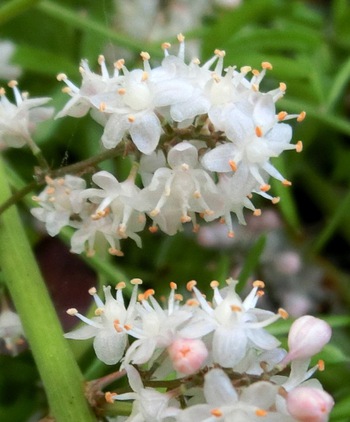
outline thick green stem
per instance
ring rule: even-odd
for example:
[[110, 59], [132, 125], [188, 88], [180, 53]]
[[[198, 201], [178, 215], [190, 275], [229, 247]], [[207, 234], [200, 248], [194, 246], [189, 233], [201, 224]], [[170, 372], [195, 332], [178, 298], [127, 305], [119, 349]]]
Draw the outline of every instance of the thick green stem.
[[[7, 286], [24, 327], [25, 333], [42, 379], [49, 403], [50, 411], [56, 422], [89, 422], [96, 421], [84, 396], [84, 382], [83, 378], [67, 342], [64, 338], [61, 327], [45, 285], [37, 265], [16, 208], [13, 206], [4, 212], [0, 219], [0, 263]], [[5, 166], [0, 159], [0, 202], [6, 201], [11, 195], [10, 189], [6, 179]]]

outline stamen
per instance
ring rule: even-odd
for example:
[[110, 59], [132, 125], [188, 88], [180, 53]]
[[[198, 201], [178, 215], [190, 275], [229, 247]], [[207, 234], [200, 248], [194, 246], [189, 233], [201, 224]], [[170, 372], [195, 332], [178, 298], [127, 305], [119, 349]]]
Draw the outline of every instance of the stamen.
[[254, 216], [260, 216], [261, 214], [261, 209], [255, 209], [253, 213]]
[[234, 238], [235, 234], [234, 236], [234, 231], [230, 230], [227, 235], [229, 239], [230, 238]]
[[168, 42], [164, 42], [161, 44], [161, 48], [164, 50], [166, 50], [170, 48], [171, 46], [172, 45]]
[[292, 184], [292, 182], [285, 179], [285, 180], [282, 181], [282, 184], [285, 186], [291, 186]]
[[181, 43], [183, 43], [185, 40], [185, 38], [183, 34], [181, 33], [180, 32], [177, 36], [177, 40]]
[[301, 122], [305, 119], [306, 115], [306, 112], [304, 111], [302, 111], [297, 118], [297, 122]]
[[216, 280], [214, 280], [210, 282], [210, 286], [213, 290], [214, 289], [219, 287], [219, 282]]
[[140, 55], [143, 61], [144, 60], [150, 60], [150, 54], [147, 52], [141, 52]]
[[183, 299], [183, 295], [179, 294], [175, 294], [174, 297], [175, 300], [178, 301], [182, 301]]
[[75, 308], [71, 308], [66, 311], [66, 312], [68, 315], [75, 316], [78, 312], [79, 311]]
[[116, 290], [121, 290], [125, 288], [126, 287], [126, 283], [123, 281], [122, 281], [118, 283], [117, 284], [115, 287]]
[[282, 111], [277, 114], [277, 119], [280, 121], [284, 120], [287, 117], [288, 113], [284, 111]]
[[63, 81], [67, 79], [67, 75], [63, 73], [59, 73], [56, 78], [57, 78], [58, 81]]
[[263, 135], [262, 129], [258, 126], [255, 128], [255, 133], [257, 137], [262, 137]]
[[125, 60], [124, 59], [120, 59], [118, 60], [114, 63], [114, 67], [118, 70], [121, 70], [125, 64]]
[[134, 278], [130, 280], [130, 283], [133, 285], [139, 285], [143, 284], [143, 281], [139, 278]]
[[113, 404], [114, 402], [114, 400], [113, 400], [117, 395], [117, 393], [111, 392], [106, 392], [105, 394], [105, 398], [106, 402]]
[[298, 142], [297, 140], [296, 147], [296, 152], [298, 153], [302, 152], [303, 148], [303, 144], [301, 140], [299, 140]]
[[265, 288], [265, 283], [263, 281], [259, 280], [255, 280], [253, 283], [253, 287], [260, 288]]
[[112, 247], [108, 249], [108, 252], [112, 255], [121, 257], [125, 255], [124, 254], [121, 250], [114, 248], [113, 249]]
[[285, 90], [286, 92], [287, 86], [284, 82], [283, 82], [282, 81], [279, 85], [280, 90], [284, 92]]
[[280, 308], [278, 309], [278, 313], [282, 318], [283, 319], [287, 319], [289, 316], [288, 312], [282, 308]]
[[273, 67], [270, 62], [269, 62], [265, 61], [267, 62], [262, 62], [261, 64], [262, 68], [268, 70], [272, 70], [273, 68]]
[[177, 288], [177, 284], [174, 282], [170, 282], [170, 287], [172, 290], [176, 290]]
[[199, 306], [199, 302], [195, 299], [190, 299], [186, 301], [186, 305], [195, 307]]
[[117, 91], [118, 94], [121, 95], [125, 95], [126, 91], [126, 89], [124, 88], [119, 88]]
[[317, 364], [318, 368], [318, 370], [322, 372], [323, 371], [325, 370], [325, 362], [323, 360], [319, 360]]
[[154, 296], [155, 292], [155, 290], [153, 289], [149, 289], [145, 291], [144, 294], [144, 299], [147, 300], [150, 296]]
[[235, 161], [231, 160], [229, 160], [229, 164], [233, 172], [234, 170], [234, 173], [237, 169], [237, 165]]
[[223, 50], [215, 49], [214, 52], [215, 55], [219, 57], [223, 57], [221, 58], [225, 57], [226, 53], [225, 50]]
[[231, 305], [230, 308], [233, 312], [241, 312], [242, 310], [242, 308], [240, 306], [236, 305]]
[[280, 202], [280, 197], [276, 197], [272, 198], [271, 202], [273, 203], [271, 204], [276, 204]]
[[268, 412], [266, 410], [262, 409], [257, 409], [255, 412], [256, 416], [261, 417], [262, 417], [266, 416]]
[[260, 186], [260, 190], [264, 192], [266, 192], [270, 190], [271, 189], [271, 185], [267, 184], [263, 184], [265, 185]]
[[95, 287], [93, 287], [89, 289], [88, 292], [91, 296], [92, 296], [97, 293], [97, 291]]
[[197, 282], [194, 280], [189, 281], [186, 285], [186, 287], [188, 291], [192, 291], [193, 289], [193, 287], [197, 285]]
[[130, 123], [133, 123], [135, 120], [135, 116], [133, 115], [129, 115], [127, 118]]
[[213, 409], [209, 412], [215, 417], [221, 417], [223, 414], [221, 410], [217, 408], [215, 409]]

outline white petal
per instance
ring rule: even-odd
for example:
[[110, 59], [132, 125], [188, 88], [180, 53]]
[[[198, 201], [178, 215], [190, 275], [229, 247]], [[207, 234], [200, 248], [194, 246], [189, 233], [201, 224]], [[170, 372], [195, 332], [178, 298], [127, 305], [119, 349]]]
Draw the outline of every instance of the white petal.
[[136, 116], [135, 120], [130, 126], [130, 134], [133, 141], [139, 150], [145, 154], [149, 154], [153, 152], [157, 146], [160, 138], [161, 132], [161, 126], [158, 117], [152, 112], [150, 113], [143, 113], [145, 114]]
[[238, 401], [238, 396], [236, 391], [232, 385], [231, 381], [222, 369], [214, 368], [207, 373], [205, 377], [204, 388], [204, 393], [207, 403], [212, 405], [218, 407], [225, 405], [232, 405]]
[[113, 365], [120, 361], [124, 353], [126, 347], [127, 341], [127, 334], [123, 333], [118, 333], [113, 329], [100, 329], [97, 334], [94, 341], [94, 347], [97, 357], [103, 362], [108, 365]]

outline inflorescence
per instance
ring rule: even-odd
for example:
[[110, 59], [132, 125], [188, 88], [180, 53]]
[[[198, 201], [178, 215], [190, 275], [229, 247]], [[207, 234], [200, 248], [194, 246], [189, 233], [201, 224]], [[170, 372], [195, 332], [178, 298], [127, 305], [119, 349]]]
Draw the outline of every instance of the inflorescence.
[[69, 339], [83, 339], [94, 338], [93, 343], [97, 358], [106, 364], [113, 365], [121, 362], [120, 370], [126, 372], [131, 390], [117, 393], [108, 391], [105, 395], [106, 401], [132, 400], [133, 406], [129, 421], [229, 421], [234, 420], [257, 421], [262, 416], [264, 421], [327, 421], [329, 413], [333, 406], [333, 399], [323, 390], [319, 381], [311, 378], [315, 371], [324, 369], [323, 360], [310, 368], [311, 357], [318, 353], [331, 338], [331, 328], [326, 322], [311, 316], [300, 317], [291, 326], [288, 339], [288, 352], [280, 347], [280, 342], [265, 328], [280, 318], [288, 318], [287, 312], [281, 308], [275, 313], [255, 307], [264, 292], [264, 282], [256, 280], [250, 292], [243, 301], [235, 291], [237, 281], [228, 278], [226, 287], [219, 289], [219, 281], [210, 282], [213, 294], [210, 302], [197, 287], [194, 280], [187, 283], [187, 289], [192, 295], [186, 302], [177, 291], [177, 285], [171, 281], [169, 298], [160, 303], [155, 299], [153, 288], [139, 294], [141, 279], [132, 279], [133, 289], [130, 300], [127, 305], [123, 297], [124, 281], [116, 285], [116, 299], [112, 295], [110, 286], [104, 288], [105, 301], [98, 296], [95, 287], [89, 290], [96, 304], [95, 316], [90, 319], [80, 314], [74, 307], [66, 312], [81, 319], [85, 325], [65, 335]]
[[[302, 151], [302, 143], [291, 144], [292, 128], [286, 121], [290, 119], [303, 120], [306, 114], [290, 115], [283, 111], [276, 113], [275, 102], [285, 94], [286, 86], [283, 82], [277, 88], [267, 92], [260, 92], [260, 85], [267, 70], [273, 69], [270, 63], [263, 61], [261, 71], [245, 66], [238, 70], [233, 65], [224, 69], [224, 51], [216, 50], [214, 56], [202, 66], [197, 58], [187, 64], [184, 59], [185, 50], [184, 37], [179, 35], [180, 48], [177, 56], [169, 54], [170, 43], [162, 44], [165, 56], [159, 66], [151, 68], [149, 54], [142, 51], [143, 69], [127, 70], [123, 59], [114, 63], [114, 73], [109, 73], [102, 55], [98, 60], [102, 74], [93, 73], [85, 60], [81, 65], [82, 84], [80, 88], [73, 84], [64, 73], [57, 77], [67, 85], [63, 90], [72, 97], [56, 117], [70, 116], [81, 117], [90, 111], [92, 117], [103, 126], [102, 144], [107, 151], [120, 150], [120, 154], [130, 157], [133, 163], [129, 177], [121, 182], [108, 171], [99, 171], [92, 176], [93, 188], [87, 187], [85, 179], [72, 175], [57, 178], [46, 177], [47, 186], [42, 193], [33, 199], [40, 205], [32, 210], [33, 215], [44, 222], [50, 235], [56, 235], [62, 227], [69, 225], [76, 229], [71, 246], [72, 252], [94, 255], [96, 238], [105, 238], [111, 254], [122, 256], [120, 240], [130, 237], [140, 246], [141, 240], [138, 233], [144, 229], [148, 217], [151, 221], [150, 231], [155, 232], [159, 228], [170, 236], [183, 229], [185, 223], [192, 222], [194, 232], [198, 231], [200, 221], [218, 220], [226, 224], [229, 238], [234, 236], [231, 214], [235, 214], [241, 224], [245, 224], [243, 209], [248, 207], [257, 217], [262, 212], [251, 203], [252, 194], [257, 194], [277, 204], [280, 198], [269, 195], [269, 177], [274, 177], [286, 186], [291, 185], [270, 162], [271, 158], [279, 156], [285, 150]], [[137, 174], [141, 176], [142, 186], [135, 182]]]

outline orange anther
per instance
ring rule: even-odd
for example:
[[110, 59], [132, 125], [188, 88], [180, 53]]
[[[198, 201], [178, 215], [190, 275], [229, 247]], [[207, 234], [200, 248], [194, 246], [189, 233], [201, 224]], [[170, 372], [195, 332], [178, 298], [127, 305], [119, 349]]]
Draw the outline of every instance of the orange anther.
[[292, 184], [292, 182], [285, 179], [285, 180], [282, 181], [282, 184], [285, 186], [291, 186]]
[[105, 398], [106, 402], [113, 404], [114, 402], [114, 400], [113, 400], [117, 395], [117, 393], [111, 392], [106, 392], [105, 394]]
[[233, 172], [234, 170], [234, 173], [237, 169], [237, 165], [235, 161], [231, 160], [229, 160], [229, 164]]
[[288, 113], [284, 111], [282, 111], [277, 114], [277, 119], [280, 121], [284, 120], [287, 117]]
[[216, 408], [217, 409], [213, 409], [209, 412], [215, 417], [221, 417], [222, 415], [222, 411], [220, 409]]
[[262, 68], [268, 70], [272, 70], [273, 68], [272, 64], [269, 62], [266, 61], [261, 63]]
[[262, 137], [263, 135], [263, 133], [261, 127], [257, 126], [255, 129], [255, 133], [257, 137]]
[[266, 287], [265, 286], [265, 283], [263, 281], [259, 280], [255, 280], [253, 283], [253, 287], [262, 288]]
[[267, 184], [263, 184], [265, 185], [261, 185], [260, 188], [261, 191], [266, 192], [270, 190], [271, 189], [271, 185]]
[[280, 308], [278, 309], [278, 313], [282, 318], [283, 319], [287, 319], [289, 316], [288, 312], [282, 308]]
[[297, 122], [301, 122], [305, 119], [306, 115], [306, 112], [304, 111], [302, 111], [297, 118]]
[[255, 412], [256, 416], [261, 417], [262, 417], [266, 416], [268, 412], [266, 410], [262, 409], [257, 409]]
[[186, 285], [186, 287], [188, 291], [192, 291], [193, 287], [196, 286], [197, 282], [194, 280], [189, 281]]
[[296, 152], [299, 153], [303, 150], [303, 144], [301, 140], [299, 140], [298, 142], [297, 140], [296, 147]]
[[174, 282], [170, 282], [170, 287], [172, 290], [176, 290], [177, 288], [177, 284]]
[[214, 280], [210, 282], [210, 287], [213, 289], [217, 288], [218, 286], [219, 288], [219, 282], [216, 280]]

